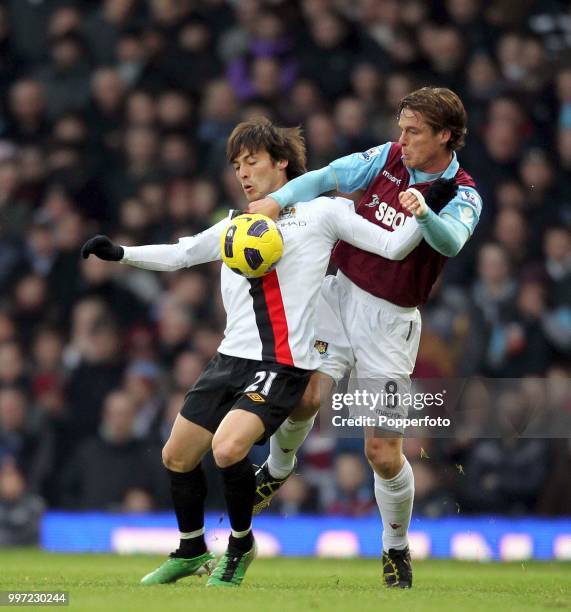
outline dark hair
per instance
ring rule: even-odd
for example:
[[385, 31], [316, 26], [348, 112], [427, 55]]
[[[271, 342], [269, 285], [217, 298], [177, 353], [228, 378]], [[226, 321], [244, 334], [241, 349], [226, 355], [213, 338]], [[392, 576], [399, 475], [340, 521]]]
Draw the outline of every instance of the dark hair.
[[401, 112], [406, 108], [420, 113], [425, 121], [436, 132], [448, 129], [452, 133], [446, 147], [454, 152], [464, 146], [467, 132], [467, 113], [459, 96], [449, 89], [436, 87], [424, 87], [409, 94], [402, 99], [399, 105], [397, 115], [400, 119]]
[[263, 150], [267, 151], [271, 158], [275, 162], [286, 160], [288, 164], [286, 168], [286, 175], [289, 180], [306, 173], [306, 152], [305, 141], [300, 127], [285, 128], [274, 125], [269, 119], [262, 117], [238, 124], [231, 133], [227, 145], [227, 160], [232, 163], [243, 150], [253, 153]]

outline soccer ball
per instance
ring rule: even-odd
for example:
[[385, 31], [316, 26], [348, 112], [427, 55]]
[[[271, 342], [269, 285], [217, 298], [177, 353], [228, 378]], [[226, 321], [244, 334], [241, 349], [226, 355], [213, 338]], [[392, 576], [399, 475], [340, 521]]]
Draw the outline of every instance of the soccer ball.
[[280, 259], [283, 253], [283, 241], [281, 233], [274, 221], [262, 214], [243, 214], [234, 218], [222, 234], [220, 243], [222, 259], [229, 268], [236, 273], [248, 278], [260, 278], [272, 270]]

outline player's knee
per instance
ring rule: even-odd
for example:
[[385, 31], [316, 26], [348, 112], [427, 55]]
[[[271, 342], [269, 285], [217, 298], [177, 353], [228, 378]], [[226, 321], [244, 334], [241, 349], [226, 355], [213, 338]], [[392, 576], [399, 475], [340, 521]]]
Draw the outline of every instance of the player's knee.
[[384, 478], [390, 478], [396, 475], [400, 468], [402, 462], [400, 441], [380, 438], [366, 439], [365, 448], [365, 454], [370, 464], [374, 471]]
[[162, 460], [164, 467], [172, 471], [179, 472], [186, 472], [191, 470], [195, 467], [189, 459], [180, 456], [171, 449], [169, 445], [165, 445], [162, 450]]
[[220, 468], [226, 468], [238, 462], [244, 458], [245, 455], [243, 447], [235, 441], [231, 440], [224, 440], [213, 444], [212, 451], [216, 465]]
[[320, 407], [320, 390], [319, 385], [309, 385], [306, 390], [300, 402], [290, 416], [290, 419], [294, 421], [301, 420], [307, 420], [314, 416], [318, 411]]
[[293, 421], [306, 421], [316, 415], [319, 409], [319, 395], [313, 394], [307, 398], [305, 394], [302, 399], [291, 414], [289, 418]]
[[309, 418], [317, 413], [320, 407], [321, 390], [319, 385], [313, 385], [308, 391], [302, 398], [301, 403], [301, 407], [305, 409], [307, 418]]

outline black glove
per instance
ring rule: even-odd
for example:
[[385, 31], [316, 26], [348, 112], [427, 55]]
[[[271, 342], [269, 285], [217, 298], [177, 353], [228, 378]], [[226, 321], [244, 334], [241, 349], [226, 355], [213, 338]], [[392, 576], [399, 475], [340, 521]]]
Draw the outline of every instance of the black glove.
[[120, 261], [124, 255], [124, 251], [123, 247], [116, 245], [105, 235], [97, 235], [85, 242], [81, 249], [81, 256], [86, 260], [92, 253], [103, 260], [112, 261]]
[[457, 192], [458, 187], [454, 179], [446, 179], [440, 178], [434, 181], [427, 191], [425, 197], [426, 203], [437, 215], [447, 203], [453, 199]]

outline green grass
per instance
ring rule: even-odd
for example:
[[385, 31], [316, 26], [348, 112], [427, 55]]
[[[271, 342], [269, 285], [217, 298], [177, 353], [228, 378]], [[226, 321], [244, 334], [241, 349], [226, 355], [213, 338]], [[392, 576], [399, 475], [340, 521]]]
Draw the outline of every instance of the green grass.
[[205, 589], [205, 578], [190, 577], [174, 585], [151, 587], [138, 587], [138, 580], [165, 558], [149, 556], [83, 555], [60, 555], [31, 550], [2, 550], [0, 554], [0, 590], [67, 590], [70, 596], [70, 609], [85, 611], [127, 612], [176, 611], [247, 612], [290, 611], [366, 612], [370, 610], [392, 612], [402, 610], [428, 612], [433, 611], [513, 611], [571, 609], [571, 564], [533, 562], [506, 564], [486, 564], [446, 561], [415, 562], [414, 587], [412, 591], [394, 591], [381, 588], [379, 575], [380, 561], [370, 560], [263, 559], [255, 560], [241, 589]]

